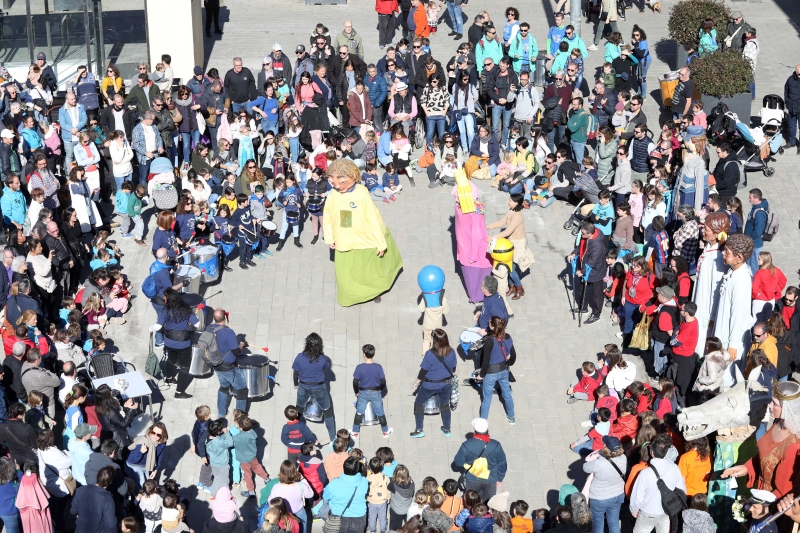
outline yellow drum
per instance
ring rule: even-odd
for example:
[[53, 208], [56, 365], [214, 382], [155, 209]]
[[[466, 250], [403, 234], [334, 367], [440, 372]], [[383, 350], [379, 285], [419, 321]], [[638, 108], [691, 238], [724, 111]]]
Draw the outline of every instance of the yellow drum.
[[500, 264], [505, 264], [509, 269], [509, 271], [513, 270], [512, 261], [513, 257], [514, 247], [510, 240], [503, 238], [493, 239], [490, 244], [488, 252], [489, 252], [494, 261], [493, 268], [495, 268]]
[[665, 74], [659, 77], [660, 87], [661, 88], [662, 104], [664, 108], [670, 108], [672, 105], [672, 99], [675, 90], [679, 82], [678, 75], [679, 77], [678, 71], [674, 71]]

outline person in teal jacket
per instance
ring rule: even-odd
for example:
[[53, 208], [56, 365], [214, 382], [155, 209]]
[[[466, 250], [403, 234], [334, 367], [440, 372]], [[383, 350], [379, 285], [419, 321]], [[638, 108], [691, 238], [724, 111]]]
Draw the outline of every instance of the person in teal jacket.
[[574, 162], [581, 163], [584, 157], [588, 133], [590, 118], [590, 113], [583, 107], [584, 103], [583, 98], [579, 96], [575, 96], [572, 100], [572, 108], [570, 117], [567, 123], [567, 128], [570, 133], [570, 144], [573, 154]]
[[560, 70], [565, 70], [568, 61], [570, 56], [569, 46], [567, 42], [562, 41], [557, 52], [552, 64], [549, 72], [551, 76], [555, 76], [556, 72]]
[[718, 48], [717, 41], [717, 33], [712, 19], [706, 18], [703, 23], [702, 27], [699, 32], [698, 38], [699, 42], [698, 48], [698, 52], [701, 58], [702, 57], [709, 53], [715, 52]]
[[565, 35], [561, 42], [567, 42], [569, 46], [569, 50], [570, 54], [573, 49], [578, 48], [580, 51], [585, 61], [588, 57], [588, 52], [585, 44], [581, 37], [577, 36], [574, 29], [573, 25], [568, 25], [565, 29]]
[[512, 59], [512, 66], [517, 74], [523, 71], [523, 67], [532, 74], [536, 71], [536, 60], [539, 52], [536, 39], [530, 32], [530, 25], [524, 22], [520, 24], [519, 31], [515, 37], [511, 40], [508, 54]]
[[498, 37], [496, 28], [492, 27], [487, 27], [484, 31], [484, 38], [479, 41], [475, 46], [476, 66], [479, 73], [483, 72], [484, 66], [484, 59], [491, 58], [496, 66], [504, 56], [501, 43]]
[[621, 55], [620, 47], [621, 39], [621, 34], [616, 32], [609, 35], [608, 39], [605, 45], [604, 61], [610, 63], [615, 59]]
[[560, 12], [554, 15], [555, 26], [550, 27], [548, 32], [546, 44], [546, 50], [548, 59], [552, 59], [558, 50], [558, 48], [565, 35], [566, 27], [564, 24], [564, 14]]
[[330, 481], [323, 493], [323, 499], [328, 502], [331, 514], [335, 516], [341, 516], [341, 531], [363, 531], [366, 527], [366, 516], [367, 512], [366, 497], [368, 490], [368, 481], [361, 473], [361, 465], [357, 458], [350, 457], [344, 462], [342, 475]]
[[21, 229], [24, 223], [27, 211], [27, 206], [24, 195], [20, 190], [20, 178], [14, 175], [6, 180], [6, 187], [4, 188], [2, 198], [0, 198], [0, 209], [2, 212], [3, 220], [6, 227], [16, 226]]
[[615, 217], [614, 208], [610, 200], [611, 196], [611, 192], [604, 188], [598, 195], [599, 202], [594, 205], [592, 210], [593, 220], [592, 220], [598, 230], [607, 237], [611, 235], [613, 221]]

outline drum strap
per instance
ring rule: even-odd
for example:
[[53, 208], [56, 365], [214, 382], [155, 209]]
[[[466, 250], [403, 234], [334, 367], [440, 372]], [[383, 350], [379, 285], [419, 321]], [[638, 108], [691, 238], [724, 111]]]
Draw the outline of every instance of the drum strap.
[[174, 341], [184, 341], [189, 340], [191, 336], [191, 332], [188, 330], [165, 330], [164, 335], [167, 339]]
[[320, 386], [325, 384], [325, 382], [302, 382], [302, 381], [298, 383], [308, 386]]

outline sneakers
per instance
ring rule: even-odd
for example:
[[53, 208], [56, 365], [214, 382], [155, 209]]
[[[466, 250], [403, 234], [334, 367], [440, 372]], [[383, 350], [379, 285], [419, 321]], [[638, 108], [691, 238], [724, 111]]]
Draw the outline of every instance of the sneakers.
[[598, 46], [597, 46], [593, 44], [588, 47], [587, 48], [588, 51], [594, 51], [598, 50]]
[[351, 432], [350, 434], [353, 439], [355, 439], [359, 438], [359, 432]]
[[573, 396], [570, 396], [567, 401], [568, 404], [573, 404], [577, 402], [579, 400]]
[[254, 491], [250, 491], [244, 490], [246, 491], [241, 491], [241, 496], [246, 498], [255, 497], [256, 495]]
[[121, 233], [121, 237], [124, 238], [131, 238], [133, 236], [132, 233]]
[[175, 399], [188, 399], [192, 398], [192, 395], [185, 392], [178, 392], [180, 393], [176, 393], [174, 396]]
[[319, 236], [320, 235], [315, 235], [312, 239], [311, 241], [311, 245], [317, 244], [315, 243], [318, 242]]
[[581, 427], [585, 427], [588, 428], [593, 427], [593, 422], [592, 424], [591, 420], [587, 420], [580, 423]]
[[413, 438], [422, 438], [426, 435], [425, 434], [423, 430], [415, 430], [414, 432], [410, 433], [410, 437]]
[[393, 432], [393, 428], [390, 427], [386, 430], [388, 431], [383, 432], [383, 438], [388, 438]]
[[583, 323], [586, 325], [590, 325], [595, 323], [599, 321], [601, 316], [597, 315], [592, 315]]
[[246, 262], [249, 266], [255, 267], [258, 265], [251, 259]]
[[249, 268], [247, 264], [245, 263], [240, 263], [239, 265], [240, 269], [244, 270], [248, 270]]
[[415, 187], [415, 182], [414, 178], [410, 175], [408, 175], [408, 180], [412, 187]]
[[614, 335], [618, 338], [621, 339], [623, 339], [625, 334], [622, 332], [618, 332]]
[[261, 253], [257, 253], [259, 254], [255, 254], [254, 257], [261, 260], [266, 259], [266, 256]]
[[452, 435], [450, 429], [446, 428], [443, 426], [440, 428], [445, 437], [449, 438]]
[[263, 250], [261, 253], [265, 256], [273, 256], [273, 253], [271, 251], [267, 250]]
[[110, 323], [117, 325], [122, 325], [126, 323], [126, 319], [119, 317], [114, 317], [109, 320]]
[[515, 418], [513, 417], [507, 417], [507, 419], [510, 425], [515, 425], [516, 423]]

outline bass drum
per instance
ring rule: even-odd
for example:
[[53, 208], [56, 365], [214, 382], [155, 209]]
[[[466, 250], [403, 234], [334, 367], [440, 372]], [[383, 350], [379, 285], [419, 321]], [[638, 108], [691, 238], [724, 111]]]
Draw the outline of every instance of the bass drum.
[[191, 265], [179, 265], [173, 275], [173, 284], [183, 283], [185, 279], [189, 281], [188, 285], [182, 286], [178, 291], [182, 293], [192, 293], [196, 294], [200, 292], [201, 273], [200, 269]]
[[324, 201], [325, 199], [319, 196], [315, 196], [308, 199], [306, 206], [310, 214], [318, 216], [322, 214]]
[[248, 390], [248, 399], [259, 399], [266, 396], [270, 393], [269, 380], [270, 382], [269, 370], [269, 360], [266, 356], [256, 355], [242, 356], [237, 358], [237, 366], [244, 372]]
[[202, 357], [202, 351], [198, 346], [198, 342], [201, 332], [199, 331], [192, 332], [192, 356], [190, 366], [188, 373], [191, 376], [197, 378], [209, 378], [213, 373], [213, 369], [210, 364], [205, 361]]
[[200, 283], [204, 284], [211, 283], [217, 280], [219, 276], [219, 257], [217, 247], [212, 245], [203, 245], [195, 248], [192, 254], [192, 263], [201, 270]]

